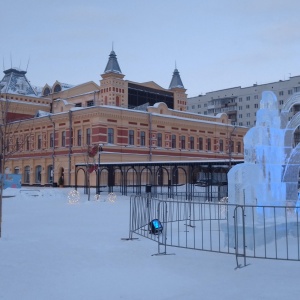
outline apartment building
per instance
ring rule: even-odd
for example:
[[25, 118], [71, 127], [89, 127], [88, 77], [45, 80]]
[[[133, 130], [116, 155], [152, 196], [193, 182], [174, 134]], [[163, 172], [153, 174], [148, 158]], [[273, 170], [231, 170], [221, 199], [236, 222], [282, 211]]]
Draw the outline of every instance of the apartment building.
[[[187, 103], [187, 111], [199, 114], [210, 115], [215, 115], [219, 113], [227, 113], [232, 122], [230, 123], [240, 126], [253, 127], [256, 122], [256, 113], [259, 108], [261, 97], [263, 91], [273, 91], [277, 97], [280, 109], [287, 99], [295, 93], [300, 92], [300, 76], [295, 76], [285, 80], [278, 80], [280, 81], [264, 84], [254, 84], [248, 87], [236, 87], [209, 92], [204, 95], [188, 98]], [[291, 112], [291, 116], [300, 110], [300, 106], [294, 106]]]

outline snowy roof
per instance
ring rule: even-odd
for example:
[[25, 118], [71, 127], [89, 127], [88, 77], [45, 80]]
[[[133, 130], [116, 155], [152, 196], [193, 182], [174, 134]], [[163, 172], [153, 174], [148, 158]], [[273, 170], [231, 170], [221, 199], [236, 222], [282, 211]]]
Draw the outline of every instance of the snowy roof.
[[45, 111], [39, 110], [38, 110], [35, 115], [35, 117], [43, 117], [48, 116], [53, 114], [50, 113]]
[[65, 83], [61, 83], [60, 81], [60, 84], [63, 92], [63, 90], [65, 90], [69, 89], [73, 87], [74, 87], [76, 86], [71, 84]]
[[184, 88], [179, 72], [177, 69], [176, 67], [173, 73], [172, 79], [170, 84], [169, 89], [176, 88]]
[[109, 59], [105, 69], [104, 73], [115, 73], [122, 74], [122, 72], [118, 63], [116, 55], [114, 51], [112, 50], [109, 56]]
[[30, 82], [28, 80], [25, 75], [27, 72], [18, 68], [13, 67], [4, 71], [4, 75], [5, 74], [3, 78], [0, 82], [0, 92], [4, 93], [17, 94], [25, 95], [30, 96], [38, 96], [39, 92], [38, 88], [36, 87], [31, 86]]

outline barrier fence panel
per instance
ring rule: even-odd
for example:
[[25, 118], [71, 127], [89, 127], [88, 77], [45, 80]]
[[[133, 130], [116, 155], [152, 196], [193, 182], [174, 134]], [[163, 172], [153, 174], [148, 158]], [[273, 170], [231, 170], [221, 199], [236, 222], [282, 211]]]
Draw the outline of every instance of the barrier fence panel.
[[[236, 256], [237, 267], [240, 267], [239, 258], [242, 257], [245, 266], [247, 257], [256, 258], [291, 260], [300, 260], [300, 237], [299, 218], [300, 208], [293, 207], [265, 206], [244, 206], [229, 204], [225, 202], [215, 202], [181, 201], [172, 199], [164, 200], [153, 198], [148, 194], [144, 195], [132, 196], [130, 203], [130, 239], [135, 234], [154, 240], [158, 243], [158, 254], [166, 254], [168, 247], [174, 247], [231, 254]], [[155, 219], [159, 220], [163, 228], [162, 232], [155, 234], [150, 230], [150, 222]]]

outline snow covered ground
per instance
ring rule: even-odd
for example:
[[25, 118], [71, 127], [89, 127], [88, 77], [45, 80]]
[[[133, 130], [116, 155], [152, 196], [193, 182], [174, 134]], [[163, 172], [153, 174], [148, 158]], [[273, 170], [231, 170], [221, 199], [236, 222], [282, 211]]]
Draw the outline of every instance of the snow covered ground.
[[[168, 252], [176, 255], [151, 256], [157, 252], [157, 243], [141, 238], [131, 241], [125, 241], [120, 238], [128, 237], [129, 211], [129, 197], [118, 195], [114, 203], [107, 201], [87, 201], [87, 196], [80, 193], [81, 199], [78, 204], [68, 204], [68, 194], [71, 189], [65, 188], [23, 188], [5, 190], [5, 195], [12, 197], [3, 198], [3, 218], [2, 237], [0, 241], [0, 299], [11, 300], [42, 300], [83, 299], [96, 300], [107, 299], [150, 300], [235, 299], [251, 300], [276, 299], [298, 299], [300, 292], [300, 262], [295, 262], [255, 259], [247, 259], [249, 266], [235, 271], [235, 256], [174, 248], [168, 248]], [[102, 200], [106, 197], [102, 195]]]

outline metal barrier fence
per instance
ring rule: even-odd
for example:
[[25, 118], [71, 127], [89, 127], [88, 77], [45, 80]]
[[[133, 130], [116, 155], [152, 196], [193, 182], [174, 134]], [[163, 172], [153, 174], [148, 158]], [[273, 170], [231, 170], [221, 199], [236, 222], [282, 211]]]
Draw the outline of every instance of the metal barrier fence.
[[[243, 258], [243, 265], [246, 266], [246, 258], [258, 258], [300, 261], [300, 227], [299, 220], [300, 208], [272, 206], [244, 206], [229, 204], [225, 202], [197, 202], [193, 201], [163, 200], [152, 198], [149, 194], [144, 196], [140, 195], [131, 196], [130, 203], [130, 218], [129, 239], [133, 239], [133, 233], [158, 242], [158, 255], [167, 254], [167, 247], [174, 247], [230, 254], [235, 254], [237, 267], [242, 267], [238, 260]], [[153, 219], [158, 219], [163, 227], [161, 234], [152, 234], [150, 228], [150, 224]]]

